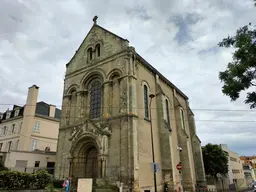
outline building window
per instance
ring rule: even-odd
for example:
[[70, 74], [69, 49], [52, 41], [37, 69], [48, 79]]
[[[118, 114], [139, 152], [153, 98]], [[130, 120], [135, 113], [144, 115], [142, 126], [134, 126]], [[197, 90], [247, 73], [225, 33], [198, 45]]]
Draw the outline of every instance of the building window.
[[31, 151], [34, 151], [36, 149], [37, 145], [37, 140], [33, 139], [31, 143]]
[[40, 161], [35, 161], [35, 163], [34, 167], [39, 167], [40, 163]]
[[237, 159], [233, 157], [230, 157], [230, 160], [236, 162], [237, 162]]
[[232, 169], [232, 173], [235, 173], [236, 174], [241, 172], [237, 169]]
[[169, 127], [170, 125], [170, 120], [169, 107], [168, 100], [167, 99], [165, 100], [166, 106], [166, 116]]
[[34, 127], [33, 126], [33, 131], [38, 132], [40, 132], [40, 122], [38, 121], [36, 121]]
[[0, 143], [0, 151], [2, 151], [2, 149], [3, 143]]
[[12, 141], [9, 141], [7, 145], [7, 151], [8, 153], [11, 149], [12, 145]]
[[185, 127], [185, 122], [184, 111], [181, 107], [180, 111], [181, 121], [181, 125], [182, 129], [186, 130], [184, 129], [187, 129]]
[[92, 55], [93, 53], [92, 48], [89, 48], [87, 52], [87, 53], [89, 60], [92, 60]]
[[19, 140], [16, 141], [16, 145], [15, 149], [17, 150], [18, 148]]
[[14, 114], [14, 116], [18, 116], [19, 114], [19, 110], [16, 110]]
[[7, 112], [6, 115], [6, 119], [9, 119], [11, 115], [11, 112]]
[[8, 126], [4, 126], [3, 132], [3, 136], [7, 135], [8, 128], [6, 127]]
[[15, 167], [20, 169], [24, 169], [23, 170], [27, 167], [27, 162], [29, 161], [24, 160], [26, 161], [22, 160], [16, 160], [16, 164]]
[[20, 130], [21, 132], [23, 122], [21, 122], [20, 125], [20, 127], [18, 131], [16, 132], [20, 133]]
[[100, 81], [98, 80], [94, 80], [91, 85], [90, 96], [90, 116], [92, 119], [100, 117], [101, 113], [101, 109], [102, 95], [102, 86]]
[[146, 119], [149, 119], [149, 112], [148, 99], [149, 99], [148, 92], [148, 88], [145, 84], [144, 86], [144, 115]]
[[15, 124], [12, 124], [12, 131], [11, 132], [12, 134], [15, 133]]
[[96, 48], [96, 53], [99, 58], [101, 53], [100, 50], [101, 52], [100, 48], [100, 44], [97, 44], [95, 48]]

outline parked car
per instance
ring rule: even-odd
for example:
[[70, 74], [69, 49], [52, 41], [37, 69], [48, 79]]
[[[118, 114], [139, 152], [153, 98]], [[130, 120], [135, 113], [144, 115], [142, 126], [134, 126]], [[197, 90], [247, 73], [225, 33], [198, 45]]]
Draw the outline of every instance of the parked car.
[[248, 188], [254, 191], [255, 192], [256, 192], [256, 181], [252, 182], [254, 183], [249, 184]]

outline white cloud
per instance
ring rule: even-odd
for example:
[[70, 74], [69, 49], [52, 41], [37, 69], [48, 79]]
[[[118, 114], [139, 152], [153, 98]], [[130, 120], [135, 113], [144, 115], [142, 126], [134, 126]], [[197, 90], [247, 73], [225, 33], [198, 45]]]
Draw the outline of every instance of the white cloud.
[[[230, 122], [234, 121], [252, 121], [256, 113], [245, 111], [210, 111], [201, 109], [222, 109], [226, 110], [249, 109], [243, 102], [243, 98], [231, 104], [230, 99], [221, 93], [221, 84], [218, 78], [218, 72], [225, 69], [227, 64], [231, 60], [231, 50], [217, 48], [217, 43], [229, 34], [234, 34], [236, 29], [250, 22], [256, 23], [256, 12], [252, 0], [241, 1], [237, 0], [213, 1], [196, 0], [148, 1], [130, 1], [124, 2], [112, 0], [103, 5], [101, 1], [66, 0], [61, 2], [55, 1], [42, 1], [2, 0], [0, 10], [2, 14], [0, 33], [0, 103], [15, 104], [25, 104], [27, 88], [33, 84], [40, 86], [39, 99], [60, 106], [62, 94], [65, 65], [72, 57], [92, 25], [92, 19], [95, 14], [99, 16], [98, 23], [109, 30], [129, 40], [131, 45], [135, 47], [138, 52], [142, 56], [189, 96], [191, 105], [196, 116], [198, 134], [204, 144], [208, 142], [226, 143], [234, 150], [242, 154], [254, 154], [253, 147], [256, 141], [252, 139], [254, 122]], [[6, 110], [7, 106], [1, 105], [0, 110]], [[220, 122], [202, 121], [211, 119]]]

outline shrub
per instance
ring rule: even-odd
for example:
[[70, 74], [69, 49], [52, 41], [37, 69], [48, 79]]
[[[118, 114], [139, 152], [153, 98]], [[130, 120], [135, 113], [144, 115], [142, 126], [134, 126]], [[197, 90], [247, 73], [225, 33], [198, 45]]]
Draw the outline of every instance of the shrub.
[[62, 188], [62, 183], [63, 185], [64, 180], [58, 180], [56, 179], [52, 181], [52, 185], [53, 183], [54, 188], [58, 188], [58, 189]]
[[29, 173], [25, 173], [17, 171], [0, 171], [0, 178], [1, 188], [6, 189], [44, 189], [51, 181], [51, 175], [46, 172], [48, 171], [40, 171], [34, 174]]
[[41, 189], [45, 188], [51, 181], [51, 175], [49, 174], [48, 173], [46, 170], [39, 170], [41, 171], [37, 171], [34, 175], [33, 173], [33, 178], [34, 188]]

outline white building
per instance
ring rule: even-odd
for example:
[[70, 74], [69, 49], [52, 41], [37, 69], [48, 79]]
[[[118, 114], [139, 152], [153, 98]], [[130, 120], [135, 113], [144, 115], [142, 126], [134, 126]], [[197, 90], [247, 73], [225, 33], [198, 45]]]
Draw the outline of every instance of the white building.
[[227, 145], [225, 144], [221, 144], [220, 146], [224, 152], [225, 151], [228, 155], [228, 170], [229, 168], [228, 176], [229, 184], [236, 184], [237, 188], [239, 189], [247, 187], [246, 181], [245, 179], [245, 175], [244, 173], [242, 161], [240, 159], [238, 154], [228, 149]]

